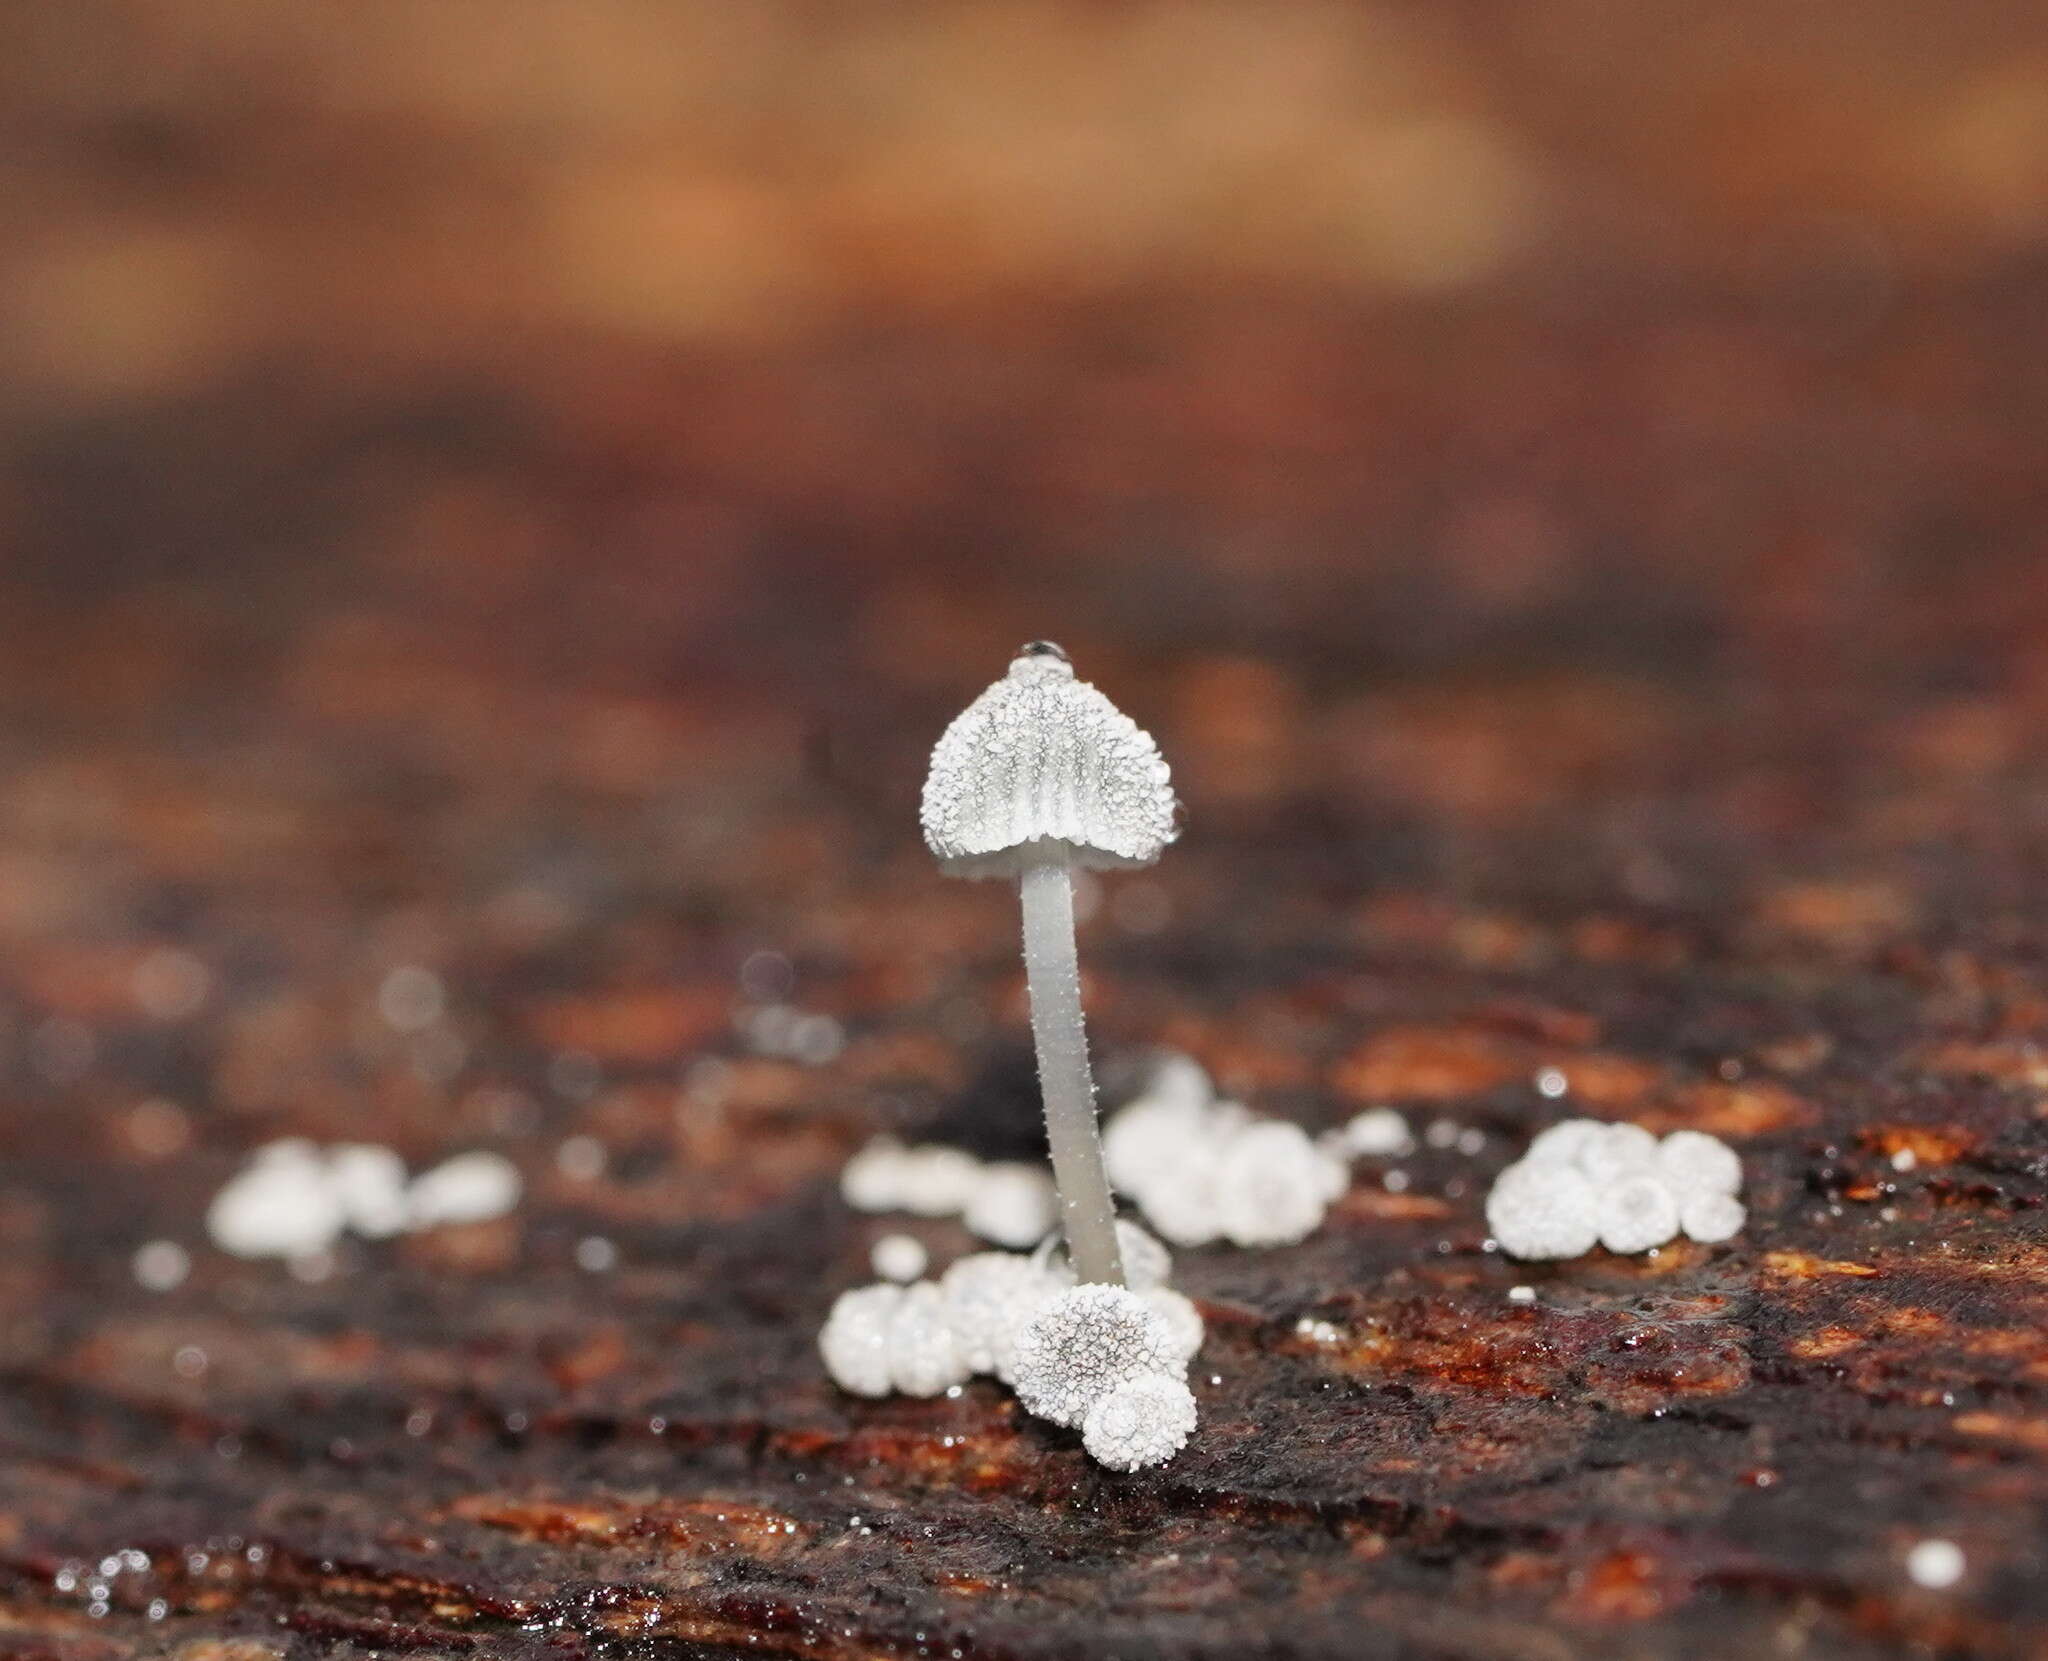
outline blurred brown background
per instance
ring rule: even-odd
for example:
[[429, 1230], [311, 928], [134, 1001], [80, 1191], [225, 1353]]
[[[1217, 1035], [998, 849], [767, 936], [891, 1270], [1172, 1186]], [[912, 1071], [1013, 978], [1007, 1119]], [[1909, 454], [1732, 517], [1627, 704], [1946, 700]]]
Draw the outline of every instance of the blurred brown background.
[[[1562, 1656], [2039, 1654], [2045, 1642], [2041, 1286], [2048, 980], [2048, 14], [2036, 0], [1957, 3], [708, 0], [0, 0], [0, 1650], [81, 1661], [303, 1661], [375, 1650], [520, 1656], [981, 1654]], [[1322, 1235], [1284, 1253], [1186, 1253], [1177, 1276], [1211, 1318], [1198, 1439], [1169, 1470], [1117, 1483], [984, 1384], [949, 1402], [855, 1403], [826, 1385], [811, 1340], [832, 1293], [866, 1277], [870, 1228], [834, 1198], [839, 1166], [877, 1128], [1032, 1151], [1012, 895], [937, 878], [915, 832], [916, 787], [940, 725], [1029, 637], [1050, 636], [1163, 743], [1190, 828], [1158, 870], [1102, 884], [1082, 947], [1105, 1076], [1140, 1043], [1180, 1044], [1255, 1105], [1320, 1130], [1381, 1101], [1478, 1131], [1479, 1156], [1425, 1146], [1397, 1188], [1363, 1175]], [[1743, 1148], [1752, 1226], [1731, 1246], [1531, 1269], [1488, 1252], [1479, 1202], [1492, 1171], [1565, 1107], [1730, 1135]], [[255, 1145], [282, 1134], [384, 1141], [414, 1166], [484, 1145], [519, 1164], [527, 1199], [494, 1222], [342, 1247], [305, 1273], [212, 1250], [204, 1208]], [[1903, 1577], [1917, 1537], [1963, 1547], [1952, 1592]]]
[[2048, 27], [2037, 5], [1661, 4], [732, 4], [725, 0], [24, 1], [0, 14], [0, 527], [17, 665], [58, 610], [119, 664], [36, 663], [62, 695], [174, 696], [157, 655], [205, 634], [251, 669], [437, 659], [496, 675], [642, 688], [880, 673], [960, 691], [1029, 633], [1154, 662], [1218, 653], [1234, 699], [1276, 696], [1247, 658], [1351, 687], [1468, 665], [1979, 683], [2012, 667], [2043, 626], [2042, 507], [2048, 488]]

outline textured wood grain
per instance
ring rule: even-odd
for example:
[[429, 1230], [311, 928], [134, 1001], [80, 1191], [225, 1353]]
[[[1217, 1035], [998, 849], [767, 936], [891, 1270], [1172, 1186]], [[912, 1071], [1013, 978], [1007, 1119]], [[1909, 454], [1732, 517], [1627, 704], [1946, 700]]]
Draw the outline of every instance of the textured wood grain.
[[[1483, 1145], [1366, 1164], [1324, 1231], [1295, 1249], [1182, 1253], [1178, 1280], [1208, 1315], [1195, 1441], [1166, 1469], [1115, 1477], [982, 1381], [951, 1401], [852, 1402], [823, 1380], [810, 1339], [880, 1228], [837, 1202], [837, 1164], [878, 1125], [1013, 1152], [1034, 1137], [1010, 899], [930, 872], [905, 806], [922, 730], [849, 710], [822, 718], [828, 752], [875, 759], [860, 775], [780, 744], [781, 719], [715, 687], [659, 712], [485, 681], [479, 698], [338, 718], [301, 695], [173, 739], [154, 718], [83, 731], [24, 713], [0, 836], [7, 885], [8, 1114], [0, 1186], [0, 1654], [73, 1658], [415, 1655], [1179, 1656], [2034, 1655], [2045, 1645], [2048, 1059], [2032, 768], [1927, 765], [1927, 706], [1870, 724], [1756, 723], [1711, 703], [1589, 679], [1513, 715], [1521, 741], [1489, 759], [1484, 809], [1359, 811], [1293, 771], [1189, 839], [1157, 873], [1112, 883], [1083, 948], [1109, 1072], [1144, 1039], [1183, 1043], [1264, 1108], [1320, 1126], [1381, 1100], [1482, 1132]], [[1481, 1197], [1533, 1129], [1568, 1110], [1721, 1132], [1744, 1152], [1752, 1224], [1729, 1245], [1522, 1268], [1485, 1249]], [[199, 1226], [206, 1199], [251, 1144], [283, 1132], [390, 1140], [417, 1164], [458, 1146], [499, 1145], [525, 1168], [530, 1197], [505, 1221], [345, 1249], [317, 1282], [214, 1253]], [[784, 996], [841, 1024], [845, 1048], [817, 1066], [750, 1052], [748, 1009]], [[405, 1034], [375, 1012], [383, 972], [430, 963], [449, 989], [446, 1021]], [[1497, 731], [1512, 697], [1481, 688], [1429, 713], [1440, 755]], [[136, 997], [173, 948], [214, 977], [196, 1009], [150, 1015]], [[601, 715], [641, 735], [630, 782], [591, 775], [586, 734]], [[191, 1249], [191, 1278], [166, 1294], [136, 1284], [129, 1254], [154, 1237]], [[1916, 1588], [1902, 1565], [1923, 1537], [1955, 1540], [1968, 1566], [1953, 1590]], [[1197, 780], [1224, 759], [1186, 706], [1163, 725]], [[1348, 727], [1307, 698], [1302, 741], [1329, 753]], [[968, 1243], [952, 1225], [922, 1225], [940, 1260]], [[1593, 732], [1610, 765], [1562, 773]], [[589, 1238], [617, 1250], [601, 1273], [578, 1265]]]

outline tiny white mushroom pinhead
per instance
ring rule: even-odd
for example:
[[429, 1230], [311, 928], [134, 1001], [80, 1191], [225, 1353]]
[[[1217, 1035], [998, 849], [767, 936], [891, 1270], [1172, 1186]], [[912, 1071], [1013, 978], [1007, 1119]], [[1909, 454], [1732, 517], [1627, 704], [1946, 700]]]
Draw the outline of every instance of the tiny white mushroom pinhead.
[[215, 1245], [234, 1255], [247, 1258], [307, 1256], [330, 1248], [347, 1223], [346, 1211], [317, 1157], [301, 1158], [265, 1152], [226, 1183], [211, 1201], [204, 1222]]
[[1414, 1139], [1407, 1120], [1398, 1112], [1386, 1106], [1363, 1111], [1347, 1121], [1341, 1133], [1345, 1146], [1351, 1154], [1362, 1157], [1397, 1157], [1413, 1151]]
[[1019, 1162], [996, 1162], [983, 1167], [961, 1216], [964, 1225], [978, 1237], [1014, 1249], [1029, 1248], [1044, 1239], [1056, 1221], [1057, 1197], [1050, 1174], [1041, 1165]]
[[1220, 1149], [1215, 1186], [1217, 1212], [1226, 1237], [1241, 1247], [1275, 1246], [1300, 1241], [1322, 1224], [1330, 1195], [1324, 1157], [1301, 1127], [1286, 1121], [1260, 1120], [1235, 1133]]
[[1582, 1117], [1567, 1119], [1551, 1125], [1535, 1137], [1523, 1156], [1524, 1162], [1535, 1164], [1563, 1164], [1577, 1166], [1581, 1153], [1590, 1141], [1607, 1128], [1603, 1121]]
[[891, 1377], [898, 1391], [913, 1397], [934, 1397], [968, 1378], [970, 1370], [960, 1357], [948, 1316], [944, 1297], [937, 1283], [923, 1281], [905, 1288], [889, 1318], [888, 1337]]
[[1013, 1381], [1020, 1403], [1034, 1415], [1062, 1425], [1077, 1425], [1092, 1405], [1118, 1384], [1145, 1373], [1171, 1373], [1178, 1365], [1167, 1321], [1138, 1294], [1120, 1286], [1086, 1283], [1062, 1291], [1043, 1305], [1016, 1334]]
[[850, 1207], [863, 1212], [876, 1213], [904, 1208], [905, 1181], [908, 1152], [898, 1139], [884, 1134], [872, 1138], [847, 1161], [840, 1174], [841, 1195]]
[[1166, 1322], [1173, 1351], [1181, 1366], [1187, 1366], [1199, 1351], [1206, 1335], [1205, 1324], [1193, 1300], [1163, 1284], [1144, 1290], [1139, 1294]]
[[1629, 1123], [1604, 1124], [1580, 1144], [1576, 1162], [1581, 1171], [1603, 1188], [1627, 1175], [1633, 1175], [1654, 1168], [1658, 1145], [1654, 1135], [1640, 1126]]
[[1137, 1195], [1152, 1176], [1176, 1161], [1191, 1143], [1207, 1135], [1208, 1104], [1146, 1095], [1138, 1096], [1111, 1114], [1103, 1126], [1102, 1139], [1106, 1167], [1111, 1183], [1122, 1192]]
[[1696, 1130], [1679, 1130], [1664, 1137], [1656, 1150], [1656, 1169], [1675, 1193], [1685, 1196], [1696, 1193], [1734, 1195], [1742, 1186], [1741, 1158], [1721, 1139]]
[[889, 1394], [894, 1381], [890, 1335], [891, 1320], [904, 1296], [902, 1287], [884, 1283], [853, 1289], [838, 1296], [819, 1335], [819, 1349], [829, 1374], [840, 1387], [858, 1396], [879, 1397]]
[[968, 1204], [983, 1173], [980, 1161], [964, 1150], [940, 1144], [921, 1144], [905, 1150], [899, 1167], [900, 1207], [921, 1216], [938, 1217], [959, 1214]]
[[1071, 871], [1149, 865], [1174, 838], [1176, 807], [1167, 767], [1152, 739], [1093, 687], [1076, 679], [1064, 651], [1042, 640], [1023, 647], [1006, 672], [950, 724], [935, 746], [922, 797], [922, 831], [943, 872], [957, 876], [1010, 878], [1019, 882], [1027, 979], [1052, 1163], [1075, 1265], [1085, 1281], [1121, 1284], [1108, 1184], [1104, 1172], [1082, 1013], [1074, 932]]
[[1598, 1211], [1600, 1239], [1610, 1252], [1623, 1255], [1642, 1252], [1668, 1243], [1679, 1232], [1679, 1203], [1655, 1172], [1641, 1171], [1623, 1175], [1602, 1193]]
[[406, 1168], [402, 1159], [390, 1148], [373, 1144], [340, 1144], [330, 1149], [325, 1157], [328, 1185], [343, 1207], [349, 1226], [365, 1238], [382, 1240], [404, 1230], [408, 1217]]
[[487, 1221], [508, 1213], [517, 1205], [523, 1188], [519, 1170], [507, 1157], [489, 1150], [474, 1150], [451, 1157], [416, 1178], [407, 1194], [408, 1226], [414, 1229]]
[[1188, 1144], [1147, 1179], [1134, 1195], [1148, 1222], [1174, 1246], [1196, 1247], [1212, 1243], [1224, 1234], [1218, 1199], [1220, 1168], [1218, 1144], [1206, 1137]]
[[1197, 1422], [1196, 1402], [1184, 1381], [1167, 1373], [1145, 1374], [1119, 1384], [1094, 1403], [1083, 1419], [1084, 1447], [1093, 1458], [1109, 1468], [1127, 1472], [1165, 1463], [1181, 1450]]
[[916, 1237], [901, 1233], [889, 1233], [875, 1240], [870, 1250], [870, 1264], [876, 1274], [884, 1280], [905, 1284], [917, 1281], [925, 1273], [929, 1260], [928, 1249]]
[[1746, 1221], [1746, 1210], [1741, 1202], [1729, 1194], [1695, 1191], [1684, 1198], [1680, 1210], [1681, 1227], [1688, 1237], [1698, 1242], [1711, 1244], [1726, 1241], [1741, 1231]]
[[1012, 1368], [1015, 1335], [1045, 1301], [1064, 1288], [1026, 1255], [1004, 1252], [981, 1252], [958, 1259], [940, 1277], [947, 1315], [962, 1362], [976, 1373], [993, 1374], [1008, 1381]]
[[1211, 1077], [1198, 1061], [1180, 1050], [1164, 1049], [1157, 1053], [1138, 1098], [1198, 1108], [1206, 1107], [1214, 1099], [1215, 1091]]
[[1583, 1255], [1598, 1242], [1599, 1194], [1589, 1179], [1571, 1165], [1530, 1162], [1525, 1160], [1503, 1169], [1489, 1193], [1485, 1210], [1488, 1228], [1504, 1253], [1522, 1260], [1564, 1259]]

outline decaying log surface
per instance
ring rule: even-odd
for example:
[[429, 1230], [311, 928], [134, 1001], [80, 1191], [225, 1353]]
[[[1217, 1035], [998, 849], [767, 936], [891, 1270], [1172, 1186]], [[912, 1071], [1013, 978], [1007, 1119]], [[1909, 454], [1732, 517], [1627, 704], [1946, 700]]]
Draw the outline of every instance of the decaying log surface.
[[[837, 1200], [837, 1166], [876, 1127], [1016, 1151], [1034, 1136], [1011, 896], [935, 876], [908, 808], [941, 691], [772, 707], [727, 685], [663, 702], [537, 691], [510, 678], [383, 665], [359, 678], [299, 667], [250, 708], [68, 724], [20, 702], [0, 828], [10, 1040], [0, 1207], [0, 1653], [48, 1658], [777, 1654], [808, 1657], [2037, 1655], [2046, 1647], [2048, 1121], [2039, 793], [2013, 706], [1927, 697], [1878, 716], [1778, 718], [1630, 680], [1477, 687], [1332, 709], [1281, 676], [1271, 722], [1204, 722], [1208, 686], [1134, 668], [1117, 690], [1183, 764], [1193, 831], [1157, 872], [1107, 883], [1083, 943], [1099, 1043], [1112, 1065], [1148, 1040], [1182, 1045], [1261, 1107], [1319, 1128], [1382, 1101], [1483, 1136], [1362, 1165], [1326, 1229], [1296, 1249], [1183, 1252], [1177, 1278], [1208, 1315], [1195, 1441], [1164, 1470], [1111, 1475], [984, 1381], [940, 1402], [848, 1400], [822, 1378], [812, 1334], [882, 1228]], [[1744, 1153], [1751, 1226], [1730, 1245], [1522, 1267], [1486, 1250], [1482, 1194], [1535, 1128], [1571, 1110], [1720, 1132]], [[224, 1257], [205, 1242], [204, 1205], [252, 1145], [279, 1134], [390, 1141], [416, 1165], [470, 1145], [505, 1148], [529, 1181], [513, 1218], [345, 1249], [315, 1278]], [[431, 966], [447, 1006], [379, 1015], [380, 980], [396, 964]], [[191, 1251], [190, 1278], [167, 1292], [138, 1285], [130, 1254], [159, 1238]], [[1916, 1586], [1905, 1557], [1930, 1537], [1965, 1554], [1954, 1588]], [[778, 1056], [761, 1005], [815, 1016], [806, 1060]], [[952, 1224], [918, 1224], [940, 1262], [969, 1243]]]

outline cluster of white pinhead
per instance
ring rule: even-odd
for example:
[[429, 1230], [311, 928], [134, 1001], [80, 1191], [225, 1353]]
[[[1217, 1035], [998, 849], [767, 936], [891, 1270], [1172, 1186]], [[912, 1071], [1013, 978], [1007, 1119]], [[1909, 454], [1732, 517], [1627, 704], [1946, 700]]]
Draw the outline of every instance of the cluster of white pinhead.
[[1110, 1183], [1137, 1203], [1149, 1223], [1175, 1245], [1193, 1247], [1224, 1239], [1243, 1247], [1271, 1247], [1303, 1240], [1322, 1224], [1329, 1206], [1350, 1184], [1349, 1164], [1333, 1148], [1322, 1146], [1292, 1122], [1259, 1117], [1237, 1102], [1218, 1099], [1205, 1071], [1188, 1056], [1170, 1053], [1161, 1060], [1140, 1092], [1107, 1119], [1102, 1137]]
[[854, 1209], [869, 1213], [906, 1212], [925, 1217], [959, 1216], [971, 1233], [1000, 1245], [1021, 1249], [1040, 1241], [1055, 1224], [1056, 1198], [1051, 1173], [1042, 1165], [1013, 1161], [982, 1162], [964, 1150], [939, 1144], [905, 1145], [894, 1137], [880, 1134], [864, 1145], [842, 1169], [840, 1185], [843, 1198]]
[[393, 1149], [373, 1144], [338, 1144], [323, 1150], [309, 1139], [288, 1138], [265, 1145], [213, 1198], [205, 1218], [209, 1235], [218, 1247], [239, 1257], [305, 1258], [327, 1250], [348, 1230], [370, 1240], [455, 1223], [484, 1221], [510, 1211], [520, 1198], [522, 1178], [508, 1159], [486, 1150], [460, 1154], [410, 1180], [403, 1160]]
[[1664, 1245], [1682, 1233], [1698, 1242], [1726, 1241], [1742, 1229], [1747, 1214], [1738, 1197], [1743, 1175], [1738, 1155], [1719, 1139], [1699, 1131], [1681, 1130], [1660, 1139], [1640, 1126], [1581, 1118], [1564, 1121], [1539, 1134], [1521, 1160], [1501, 1171], [1489, 1194], [1485, 1212], [1492, 1235], [1506, 1254], [1520, 1259], [1561, 1259], [1579, 1256], [1599, 1244], [1618, 1254], [1640, 1253]]
[[863, 1286], [839, 1296], [819, 1336], [819, 1350], [834, 1381], [854, 1395], [936, 1397], [980, 1373], [1010, 1385], [1026, 1410], [1059, 1425], [1080, 1427], [1087, 1452], [1106, 1466], [1127, 1471], [1164, 1462], [1180, 1450], [1196, 1423], [1196, 1407], [1184, 1375], [1205, 1334], [1194, 1303], [1165, 1284], [1172, 1266], [1166, 1248], [1132, 1224], [1120, 1221], [1117, 1230], [1130, 1285], [1076, 1284], [1071, 1270], [1049, 1242], [1034, 1253], [980, 1252], [956, 1260], [937, 1281]]

